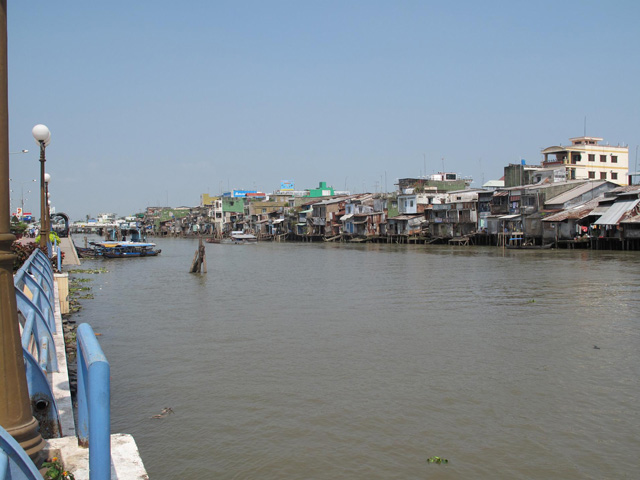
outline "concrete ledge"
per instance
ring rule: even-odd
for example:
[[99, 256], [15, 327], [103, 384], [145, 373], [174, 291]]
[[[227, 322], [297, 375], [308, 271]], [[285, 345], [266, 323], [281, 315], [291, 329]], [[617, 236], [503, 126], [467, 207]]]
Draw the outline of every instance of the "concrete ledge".
[[[131, 435], [125, 434], [111, 434], [111, 480], [121, 479], [134, 480], [150, 480], [143, 464], [135, 441]], [[72, 473], [77, 480], [89, 480], [89, 449], [79, 447], [76, 436], [46, 440], [45, 450], [47, 458], [58, 457], [65, 469]]]
[[61, 314], [68, 314], [70, 310], [69, 305], [69, 273], [54, 273], [54, 278], [58, 291], [59, 305]]
[[57, 280], [54, 284], [55, 308], [54, 317], [56, 325], [56, 330], [53, 336], [54, 340], [58, 365], [58, 371], [50, 373], [49, 378], [59, 415], [61, 427], [61, 433], [63, 437], [68, 436], [75, 436], [76, 432], [69, 380], [63, 327], [60, 306], [59, 286]]

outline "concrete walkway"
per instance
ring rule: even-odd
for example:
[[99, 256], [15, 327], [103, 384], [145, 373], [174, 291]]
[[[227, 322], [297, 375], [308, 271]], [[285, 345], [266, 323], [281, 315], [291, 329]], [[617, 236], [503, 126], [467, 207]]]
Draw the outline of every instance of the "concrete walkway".
[[61, 238], [60, 249], [64, 253], [63, 264], [64, 266], [69, 265], [76, 265], [76, 266], [81, 264], [75, 247], [71, 236], [65, 238]]

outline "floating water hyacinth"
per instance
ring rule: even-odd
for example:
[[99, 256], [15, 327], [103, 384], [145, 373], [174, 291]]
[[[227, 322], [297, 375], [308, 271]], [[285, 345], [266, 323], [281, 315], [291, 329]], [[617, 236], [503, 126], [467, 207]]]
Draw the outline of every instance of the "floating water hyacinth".
[[448, 464], [448, 459], [439, 457], [438, 456], [435, 456], [428, 458], [428, 463], [444, 464]]

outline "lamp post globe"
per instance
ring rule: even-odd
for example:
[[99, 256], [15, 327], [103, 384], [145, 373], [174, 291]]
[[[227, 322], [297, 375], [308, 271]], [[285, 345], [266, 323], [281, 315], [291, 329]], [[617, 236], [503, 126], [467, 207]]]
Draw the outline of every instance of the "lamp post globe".
[[47, 126], [42, 124], [39, 124], [34, 126], [32, 130], [32, 134], [37, 143], [45, 142], [50, 139], [51, 134]]

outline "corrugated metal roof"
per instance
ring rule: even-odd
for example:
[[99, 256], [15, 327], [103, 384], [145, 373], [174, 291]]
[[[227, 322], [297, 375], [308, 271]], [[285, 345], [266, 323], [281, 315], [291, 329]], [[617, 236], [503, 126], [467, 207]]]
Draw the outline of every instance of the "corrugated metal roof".
[[622, 217], [628, 212], [634, 208], [640, 201], [640, 199], [634, 199], [632, 200], [627, 200], [615, 202], [594, 224], [599, 225], [617, 225]]
[[640, 215], [636, 215], [638, 216], [631, 217], [624, 220], [619, 223], [624, 223], [626, 224], [631, 223], [635, 224], [636, 223], [640, 223]]
[[600, 199], [598, 198], [576, 206], [568, 208], [557, 213], [546, 217], [542, 221], [551, 222], [558, 222], [570, 219], [581, 219], [593, 214], [594, 209], [597, 207]]
[[606, 182], [598, 180], [598, 181], [589, 182], [575, 187], [557, 196], [545, 201], [545, 205], [563, 204], [572, 200], [588, 192], [593, 189], [598, 187]]
[[513, 215], [508, 215], [500, 216], [499, 219], [502, 220], [507, 220], [514, 219], [521, 216], [521, 214], [511, 214]]
[[600, 205], [594, 208], [591, 213], [595, 215], [596, 214], [602, 215], [607, 212], [607, 211], [610, 207], [613, 204], [607, 204], [605, 205]]
[[421, 214], [418, 214], [414, 215], [399, 215], [394, 217], [388, 218], [389, 221], [396, 220], [402, 221], [409, 220], [410, 220], [419, 216], [423, 216]]
[[614, 193], [624, 193], [638, 191], [640, 194], [640, 185], [626, 185], [624, 186], [620, 186], [611, 191]]
[[559, 213], [563, 210], [556, 209], [552, 209], [554, 210], [541, 210], [535, 213], [526, 216], [527, 220], [532, 220], [543, 219], [548, 217], [557, 213]]

